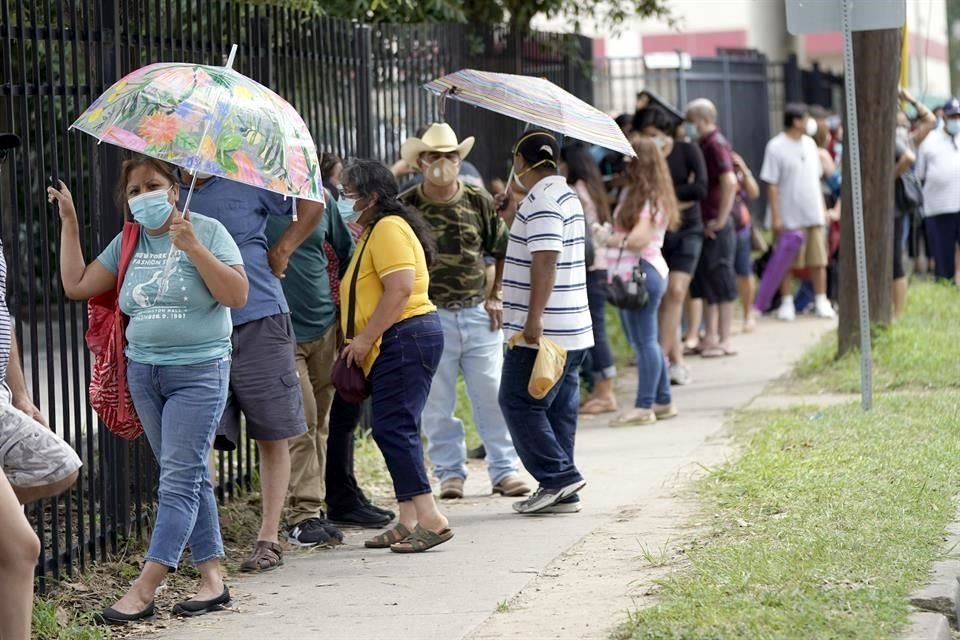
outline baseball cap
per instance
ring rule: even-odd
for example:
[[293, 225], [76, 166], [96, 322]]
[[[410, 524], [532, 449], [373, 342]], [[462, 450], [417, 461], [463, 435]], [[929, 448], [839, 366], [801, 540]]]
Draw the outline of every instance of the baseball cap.
[[948, 117], [960, 114], [960, 99], [954, 97], [949, 100], [945, 103], [943, 107], [944, 115]]

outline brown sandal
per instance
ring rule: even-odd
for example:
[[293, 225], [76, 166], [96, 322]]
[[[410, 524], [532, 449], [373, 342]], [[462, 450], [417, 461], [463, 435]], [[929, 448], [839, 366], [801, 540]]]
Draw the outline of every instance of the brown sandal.
[[260, 540], [256, 542], [252, 555], [242, 563], [240, 568], [242, 572], [264, 572], [272, 570], [283, 565], [283, 552], [282, 548], [279, 544], [267, 541]]
[[411, 531], [407, 527], [402, 524], [397, 524], [397, 526], [364, 542], [365, 548], [378, 549], [384, 549], [389, 548], [394, 544], [401, 542], [411, 535]]
[[397, 553], [420, 553], [435, 547], [448, 541], [453, 538], [454, 534], [448, 527], [440, 532], [436, 533], [425, 528], [418, 524], [412, 534], [404, 540], [396, 543], [390, 546], [391, 551]]

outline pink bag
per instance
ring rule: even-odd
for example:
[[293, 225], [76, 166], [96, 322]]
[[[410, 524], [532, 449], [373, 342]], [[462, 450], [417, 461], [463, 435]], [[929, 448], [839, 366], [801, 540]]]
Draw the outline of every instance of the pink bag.
[[88, 302], [89, 327], [85, 337], [89, 349], [94, 356], [89, 388], [90, 405], [110, 431], [121, 438], [135, 440], [143, 431], [142, 425], [136, 413], [132, 398], [126, 383], [125, 331], [127, 320], [119, 308], [119, 297], [125, 275], [136, 249], [140, 233], [140, 225], [127, 222], [123, 228], [116, 289], [92, 298]]
[[754, 308], [761, 312], [767, 311], [784, 278], [790, 270], [805, 240], [805, 234], [803, 230], [785, 230], [779, 236], [774, 250], [761, 279], [754, 303]]

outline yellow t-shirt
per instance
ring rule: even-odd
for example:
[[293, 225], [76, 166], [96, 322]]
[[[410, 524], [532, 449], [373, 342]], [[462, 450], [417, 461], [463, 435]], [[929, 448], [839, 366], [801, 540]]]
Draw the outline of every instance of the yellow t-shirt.
[[[397, 322], [437, 310], [428, 297], [429, 273], [423, 248], [409, 224], [399, 216], [387, 216], [376, 224], [371, 235], [368, 227], [357, 240], [355, 252], [341, 282], [340, 316], [342, 330], [346, 336], [349, 298], [349, 286], [357, 266], [357, 259], [366, 237], [370, 236], [362, 255], [356, 290], [355, 317], [355, 336], [363, 331], [378, 305], [383, 294], [382, 278], [401, 270], [415, 270], [415, 276], [412, 293]], [[364, 362], [364, 371], [368, 376], [380, 351], [381, 340], [377, 339]]]

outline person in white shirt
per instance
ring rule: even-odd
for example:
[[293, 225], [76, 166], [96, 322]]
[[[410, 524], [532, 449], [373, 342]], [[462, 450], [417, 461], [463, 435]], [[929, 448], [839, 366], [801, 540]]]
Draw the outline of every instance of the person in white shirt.
[[[586, 352], [594, 343], [586, 284], [585, 245], [585, 215], [577, 194], [558, 173], [560, 149], [554, 134], [544, 131], [526, 132], [513, 147], [514, 179], [519, 189], [527, 194], [519, 206], [510, 230], [503, 282], [503, 322], [506, 342], [520, 333], [520, 342], [506, 352], [501, 380], [499, 402], [522, 463], [540, 485], [531, 497], [512, 505], [517, 513], [574, 512], [580, 509], [578, 492], [587, 484], [574, 463], [574, 445], [579, 403], [579, 370]], [[545, 336], [567, 351], [565, 369], [555, 386], [540, 400], [528, 393], [528, 384], [538, 353], [539, 343]]]
[[[819, 317], [834, 318], [835, 313], [826, 295], [827, 286], [826, 269], [828, 261], [824, 229], [825, 219], [824, 203], [820, 185], [822, 167], [817, 146], [811, 135], [816, 134], [816, 121], [810, 118], [807, 108], [801, 105], [787, 105], [784, 114], [784, 130], [767, 144], [760, 177], [768, 186], [768, 221], [776, 237], [786, 230], [803, 230], [806, 239], [794, 263], [794, 268], [808, 270], [815, 294], [815, 312]], [[781, 304], [777, 318], [789, 322], [795, 318], [792, 278], [788, 273], [781, 286]]]
[[923, 204], [924, 222], [928, 251], [935, 262], [935, 275], [938, 280], [954, 281], [956, 270], [956, 251], [960, 243], [960, 99], [954, 97], [943, 106], [944, 127], [930, 133], [919, 148], [914, 172], [923, 185]]

